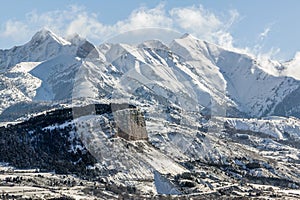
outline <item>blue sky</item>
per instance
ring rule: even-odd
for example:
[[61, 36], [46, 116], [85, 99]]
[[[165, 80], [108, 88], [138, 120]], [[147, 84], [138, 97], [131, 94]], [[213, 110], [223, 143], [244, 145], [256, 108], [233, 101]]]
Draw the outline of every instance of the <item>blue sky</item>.
[[298, 25], [300, 1], [296, 0], [254, 0], [248, 1], [232, 0], [222, 1], [200, 0], [180, 0], [160, 1], [156, 0], [146, 1], [131, 0], [127, 1], [121, 0], [91, 0], [87, 1], [71, 0], [57, 0], [49, 1], [33, 0], [29, 1], [15, 0], [10, 0], [1, 5], [0, 10], [1, 21], [0, 42], [0, 49], [7, 48], [24, 43], [30, 39], [34, 33], [43, 27], [47, 27], [59, 35], [66, 36], [76, 32], [95, 43], [100, 43], [111, 37], [126, 31], [150, 27], [165, 28], [183, 33], [188, 32], [201, 39], [216, 43], [229, 48], [238, 48], [257, 55], [263, 55], [282, 60], [291, 59], [299, 49], [298, 37], [300, 36], [300, 29]]

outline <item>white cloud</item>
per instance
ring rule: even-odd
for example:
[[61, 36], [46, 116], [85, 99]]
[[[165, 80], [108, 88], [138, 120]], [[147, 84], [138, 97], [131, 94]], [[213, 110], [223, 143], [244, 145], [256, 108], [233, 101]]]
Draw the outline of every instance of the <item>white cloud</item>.
[[233, 48], [233, 38], [229, 30], [232, 25], [239, 19], [239, 13], [235, 10], [230, 10], [228, 16], [222, 16], [222, 18], [210, 11], [205, 9], [201, 6], [195, 6], [183, 8], [175, 8], [170, 11], [171, 16], [174, 21], [175, 27], [179, 25], [179, 30], [181, 30], [193, 34], [201, 39], [218, 44], [226, 48], [231, 49]]
[[268, 27], [266, 28], [265, 29], [262, 33], [259, 34], [259, 39], [262, 40], [266, 38], [271, 30], [271, 27]]
[[144, 28], [163, 28], [172, 29], [181, 32], [188, 32], [201, 39], [216, 43], [226, 47], [233, 47], [233, 38], [228, 30], [239, 16], [237, 11], [230, 11], [228, 16], [221, 20], [220, 17], [200, 6], [195, 6], [179, 8], [174, 8], [170, 10], [166, 10], [163, 4], [160, 4], [152, 9], [141, 7], [135, 10], [125, 19], [119, 21], [114, 24], [105, 24], [99, 20], [95, 13], [89, 13], [84, 7], [76, 6], [72, 6], [63, 10], [55, 10], [43, 13], [39, 13], [35, 11], [28, 13], [23, 20], [13, 20], [7, 21], [0, 34], [0, 39], [9, 39], [13, 41], [27, 41], [35, 32], [44, 27], [48, 28], [60, 35], [67, 36], [76, 33], [95, 42], [100, 42], [113, 36], [132, 30]]
[[75, 19], [71, 21], [67, 27], [66, 32], [67, 35], [72, 34], [76, 32], [84, 37], [88, 37], [94, 39], [99, 39], [104, 40], [115, 35], [132, 30], [144, 28], [155, 28], [159, 27], [164, 28], [168, 28], [172, 27], [172, 19], [171, 19], [165, 15], [164, 6], [161, 4], [156, 7], [152, 9], [142, 8], [133, 11], [127, 19], [119, 21], [112, 25], [106, 25], [102, 23], [97, 19], [96, 15], [89, 15], [85, 12], [81, 12], [81, 13], [77, 15]]
[[206, 39], [210, 39], [210, 35], [205, 33], [209, 32], [210, 33], [218, 31], [219, 27], [222, 25], [220, 20], [212, 13], [211, 13], [206, 10], [201, 6], [198, 7], [194, 6], [193, 7], [179, 8], [175, 8], [170, 11], [170, 14], [178, 26], [183, 29], [189, 31], [193, 34], [200, 35], [207, 37], [209, 37]]
[[115, 26], [116, 29], [121, 32], [125, 32], [129, 30], [131, 30], [143, 28], [159, 28], [157, 27], [166, 28], [171, 28], [172, 26], [173, 20], [169, 17], [167, 16], [165, 12], [164, 6], [163, 4], [159, 4], [158, 6], [152, 9], [142, 8], [136, 10], [132, 12], [128, 19], [123, 21], [119, 21]]
[[267, 60], [271, 60], [275, 58], [273, 57], [277, 57], [275, 56], [280, 53], [280, 48], [274, 48], [274, 47], [269, 50], [270, 51], [264, 52], [257, 52], [257, 59], [263, 61]]
[[[236, 23], [242, 19], [240, 16], [239, 12], [236, 10], [229, 10], [229, 19], [226, 24], [226, 22], [223, 24], [225, 24], [225, 28], [226, 30], [230, 29], [232, 25]], [[225, 15], [225, 19], [227, 18]]]
[[[141, 7], [132, 11], [130, 15], [125, 19], [119, 21], [114, 24], [106, 24], [101, 21], [95, 13], [91, 13], [83, 7], [74, 5], [62, 10], [54, 10], [42, 13], [35, 11], [29, 13], [21, 20], [9, 20], [0, 28], [0, 40], [9, 40], [12, 44], [19, 43], [25, 43], [37, 31], [44, 27], [49, 29], [58, 34], [66, 37], [75, 33], [85, 37], [95, 43], [99, 43], [114, 38], [121, 41], [133, 37], [138, 39], [143, 37], [148, 39], [152, 35], [162, 37], [156, 32], [162, 28], [166, 30], [159, 34], [166, 38], [164, 34], [173, 29], [173, 36], [178, 34], [178, 32], [185, 33], [190, 33], [199, 38], [219, 45], [228, 49], [237, 51], [241, 53], [246, 53], [254, 56], [263, 62], [278, 55], [280, 48], [272, 48], [268, 51], [264, 51], [264, 43], [270, 34], [273, 23], [268, 25], [262, 32], [258, 34], [257, 39], [252, 47], [239, 48], [235, 48], [234, 42], [235, 42], [230, 30], [235, 23], [242, 19], [236, 10], [229, 10], [228, 13], [219, 13], [219, 15], [206, 9], [202, 5], [196, 6], [182, 7], [166, 10], [163, 3], [157, 6], [152, 8]], [[129, 31], [140, 29], [138, 35], [132, 36], [133, 32]], [[143, 36], [142, 28], [157, 28], [150, 31], [150, 29], [146, 30]], [[126, 33], [124, 37], [119, 37], [120, 33]]]
[[96, 17], [92, 16], [88, 16], [87, 13], [83, 12], [85, 13], [78, 14], [75, 19], [72, 20], [66, 28], [65, 33], [66, 35], [70, 35], [76, 33], [77, 33], [84, 37], [97, 38], [102, 36], [108, 28], [109, 27], [106, 27], [99, 22]]
[[[239, 13], [235, 10], [230, 10], [226, 13], [219, 15], [206, 9], [202, 5], [194, 6], [174, 8], [170, 10], [166, 10], [163, 3], [157, 6], [152, 8], [141, 7], [132, 11], [130, 15], [125, 19], [119, 21], [114, 24], [106, 24], [99, 20], [97, 14], [88, 12], [84, 7], [74, 5], [62, 10], [54, 10], [42, 13], [35, 11], [29, 13], [21, 20], [8, 20], [0, 30], [0, 40], [9, 40], [12, 44], [19, 43], [25, 43], [37, 31], [44, 27], [49, 29], [58, 34], [66, 37], [75, 33], [85, 37], [95, 43], [99, 43], [115, 37], [122, 33], [128, 32], [125, 38], [130, 38], [132, 30], [147, 28], [159, 28], [155, 30], [145, 30], [145, 37], [148, 37], [152, 34], [156, 36], [160, 34], [155, 33], [160, 28], [177, 31], [183, 33], [188, 32], [199, 38], [219, 45], [225, 48], [254, 55], [262, 59], [274, 57], [281, 50], [274, 48], [263, 54], [264, 42], [270, 33], [273, 23], [266, 27], [258, 36], [257, 40], [253, 46], [249, 48], [234, 48], [234, 39], [230, 31], [233, 25], [241, 19]], [[139, 31], [139, 35], [134, 37], [141, 37], [141, 31]], [[162, 31], [164, 34], [169, 31]]]
[[34, 11], [27, 13], [23, 20], [8, 20], [5, 24], [5, 26], [1, 29], [0, 34], [0, 39], [8, 39], [13, 41], [11, 42], [18, 42], [22, 41], [24, 42], [30, 38], [34, 33], [41, 29], [45, 27], [52, 30], [58, 34], [65, 34], [66, 25], [70, 23], [79, 13], [84, 12], [83, 8], [76, 6], [71, 6], [65, 10], [56, 10], [43, 13], [39, 13], [36, 11]]
[[0, 37], [5, 38], [11, 39], [17, 42], [22, 41], [25, 39], [27, 39], [27, 35], [28, 35], [30, 31], [29, 32], [29, 27], [25, 24], [19, 21], [16, 21], [10, 20], [6, 22], [5, 26], [3, 31], [1, 31], [0, 36]]
[[280, 48], [276, 47], [271, 47], [270, 49], [266, 49], [265, 44], [266, 41], [272, 29], [272, 26], [275, 24], [273, 23], [271, 24], [269, 24], [262, 32], [257, 35], [257, 39], [254, 42], [254, 43], [253, 47], [251, 47], [245, 48], [245, 52], [249, 54], [254, 55], [261, 64], [263, 64], [267, 65], [267, 63], [271, 60], [275, 59], [280, 52], [281, 51]]
[[236, 50], [236, 48], [234, 48], [233, 42], [234, 40], [232, 35], [228, 32], [221, 30], [217, 31], [219, 32], [212, 33], [213, 36], [216, 43], [221, 46], [227, 49], [232, 49]]

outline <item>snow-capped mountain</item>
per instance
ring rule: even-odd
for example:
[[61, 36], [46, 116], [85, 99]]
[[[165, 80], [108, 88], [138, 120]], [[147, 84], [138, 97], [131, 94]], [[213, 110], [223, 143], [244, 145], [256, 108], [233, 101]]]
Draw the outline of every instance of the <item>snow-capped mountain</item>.
[[[158, 96], [162, 99], [179, 106], [201, 111], [205, 108], [224, 110], [222, 115], [226, 115], [263, 116], [275, 114], [280, 115], [285, 115], [289, 114], [277, 107], [290, 100], [290, 94], [298, 93], [299, 81], [293, 77], [268, 73], [255, 59], [248, 55], [226, 50], [219, 46], [202, 41], [188, 34], [174, 40], [169, 46], [156, 40], [148, 41], [136, 46], [125, 44], [103, 44], [97, 47], [77, 35], [67, 40], [60, 37], [48, 30], [41, 30], [25, 45], [6, 50], [0, 52], [1, 61], [0, 68], [2, 72], [1, 77], [2, 86], [1, 95], [3, 101], [1, 111], [9, 106], [22, 101], [51, 101], [64, 100], [79, 97], [88, 97], [96, 99], [103, 98], [114, 98], [110, 94], [128, 96], [137, 94], [127, 94], [135, 92], [152, 93], [151, 96]], [[124, 83], [126, 79], [126, 88], [133, 84], [136, 91], [126, 91]]]
[[1, 58], [1, 70], [2, 72], [12, 67], [21, 62], [40, 62], [54, 57], [60, 54], [67, 54], [72, 52], [71, 43], [57, 36], [49, 30], [43, 29], [35, 34], [29, 42], [22, 46], [14, 47], [8, 50], [1, 50], [0, 56]]
[[91, 51], [95, 51], [95, 46], [78, 36], [75, 36], [68, 41], [62, 38], [57, 36], [51, 31], [43, 29], [35, 34], [29, 42], [22, 46], [15, 47], [8, 50], [1, 50], [0, 55], [1, 59], [0, 63], [1, 69], [1, 106], [0, 110], [1, 112], [8, 107], [17, 103], [23, 102], [59, 100], [70, 98], [75, 75], [81, 63], [80, 59], [88, 55]]
[[[267, 67], [250, 55], [228, 50], [217, 45], [200, 40], [189, 34], [185, 34], [169, 44], [165, 44], [158, 40], [151, 40], [135, 45], [120, 43], [105, 43], [97, 46], [77, 35], [67, 38], [60, 37], [48, 30], [40, 30], [27, 44], [7, 50], [0, 50], [0, 119], [4, 122], [10, 122], [10, 126], [2, 127], [1, 145], [9, 145], [14, 140], [22, 150], [11, 149], [0, 151], [1, 155], [12, 153], [17, 159], [6, 158], [5, 162], [14, 162], [17, 166], [30, 167], [24, 160], [28, 159], [31, 166], [48, 169], [65, 169], [58, 166], [45, 166], [45, 162], [49, 165], [55, 163], [51, 156], [56, 156], [69, 167], [71, 172], [78, 166], [86, 173], [92, 168], [96, 178], [106, 178], [109, 183], [128, 187], [133, 185], [145, 194], [153, 193], [178, 195], [202, 192], [219, 192], [228, 186], [236, 189], [237, 185], [231, 182], [261, 183], [296, 189], [300, 187], [299, 159], [300, 155], [300, 120], [300, 104], [297, 99], [300, 95], [300, 79], [291, 73], [298, 65], [297, 58], [287, 63], [269, 62]], [[55, 149], [55, 145], [46, 143], [56, 133], [63, 142], [51, 139], [62, 150], [58, 153]], [[37, 160], [29, 158], [24, 154], [24, 150], [32, 152]], [[137, 130], [145, 136], [136, 138]], [[6, 134], [10, 135], [9, 140], [5, 140]], [[16, 160], [23, 160], [21, 165]], [[241, 186], [239, 190], [247, 190]], [[13, 125], [13, 121], [20, 123]]]

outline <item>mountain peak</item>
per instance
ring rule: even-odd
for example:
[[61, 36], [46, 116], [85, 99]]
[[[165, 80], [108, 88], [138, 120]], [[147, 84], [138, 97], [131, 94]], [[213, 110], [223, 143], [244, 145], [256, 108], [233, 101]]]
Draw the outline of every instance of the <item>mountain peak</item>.
[[155, 40], [149, 40], [145, 41], [137, 46], [140, 48], [146, 48], [161, 49], [168, 49], [168, 46], [159, 40], [153, 39]]
[[75, 33], [74, 34], [68, 35], [66, 38], [67, 41], [72, 42], [70, 43], [78, 46], [84, 44], [86, 41], [87, 43], [87, 40], [79, 35], [80, 34]]
[[189, 33], [187, 33], [183, 34], [180, 38], [181, 39], [186, 39], [184, 38], [193, 39], [198, 39], [196, 38], [191, 34]]
[[54, 40], [54, 41], [63, 45], [68, 45], [71, 43], [58, 36], [54, 33], [48, 29], [47, 28], [43, 28], [35, 34], [32, 38], [30, 42], [34, 44], [39, 44], [45, 41], [51, 39], [49, 40]]

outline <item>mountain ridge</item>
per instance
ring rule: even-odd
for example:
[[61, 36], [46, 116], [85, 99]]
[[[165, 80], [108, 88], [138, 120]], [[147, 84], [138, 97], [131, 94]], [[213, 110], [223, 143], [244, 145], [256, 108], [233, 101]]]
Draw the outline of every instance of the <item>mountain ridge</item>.
[[[250, 198], [254, 195], [269, 198], [276, 196], [284, 197], [292, 189], [296, 190], [300, 188], [300, 149], [299, 145], [300, 115], [300, 81], [284, 74], [266, 70], [270, 65], [265, 66], [249, 55], [227, 50], [219, 46], [200, 40], [189, 34], [186, 34], [167, 45], [157, 40], [146, 41], [137, 45], [131, 45], [124, 43], [106, 43], [97, 46], [77, 35], [64, 39], [47, 30], [41, 30], [27, 44], [5, 51], [0, 51], [0, 122], [1, 162], [7, 162], [14, 167], [33, 168], [67, 174], [76, 174], [81, 184], [73, 190], [80, 191], [79, 195], [85, 195], [100, 198], [109, 194], [115, 198], [124, 196], [124, 191], [128, 192], [128, 198], [163, 198], [170, 194], [175, 198], [205, 197], [217, 199], [228, 195], [239, 198]], [[44, 188], [53, 188], [52, 184], [41, 176], [36, 176]], [[25, 185], [33, 185], [25, 178], [20, 182]], [[280, 71], [275, 61], [271, 66]], [[88, 182], [91, 187], [84, 186]]]
[[[39, 79], [43, 86], [39, 85], [40, 91], [46, 83], [51, 87], [46, 90], [57, 93], [53, 87], [59, 88], [60, 80], [53, 76], [61, 69], [65, 69], [65, 73], [74, 75], [64, 80], [75, 80], [76, 76], [85, 76], [84, 83], [92, 87], [94, 92], [90, 92], [94, 98], [99, 91], [105, 91], [109, 88], [110, 92], [114, 91], [114, 87], [118, 84], [119, 78], [107, 72], [113, 70], [119, 77], [130, 72], [137, 73], [142, 80], [137, 80], [143, 85], [143, 81], [147, 80], [156, 90], [179, 91], [185, 93], [183, 83], [187, 83], [192, 91], [193, 97], [202, 107], [209, 107], [212, 103], [218, 107], [226, 105], [229, 110], [233, 108], [250, 116], [263, 116], [272, 114], [276, 106], [287, 96], [299, 87], [299, 81], [287, 76], [275, 76], [267, 72], [250, 56], [226, 50], [218, 46], [200, 40], [189, 34], [185, 34], [180, 38], [174, 40], [169, 47], [157, 40], [148, 41], [136, 46], [125, 44], [103, 44], [98, 47], [76, 35], [69, 39], [72, 43], [56, 35], [47, 29], [43, 29], [34, 35], [30, 41], [24, 45], [6, 51], [5, 56], [10, 53], [6, 62], [0, 63], [1, 72], [12, 73], [10, 69], [16, 65], [22, 66], [34, 62], [38, 64], [29, 72], [21, 72], [28, 76], [32, 76]], [[42, 77], [37, 75], [34, 68], [41, 65], [45, 67], [46, 76]], [[157, 78], [173, 84], [163, 86], [155, 80]], [[96, 84], [98, 78], [104, 81], [106, 89]], [[94, 71], [88, 75], [75, 73], [81, 70]], [[57, 100], [54, 96], [43, 99], [41, 96], [33, 99], [44, 100]], [[65, 87], [70, 89], [66, 93], [72, 94], [74, 87], [70, 85]], [[154, 76], [150, 75], [146, 70], [155, 74], [158, 69], [163, 70]], [[52, 85], [50, 79], [57, 82], [57, 86]], [[74, 69], [66, 67], [73, 66], [77, 63]], [[64, 62], [64, 55], [69, 62]], [[141, 65], [144, 71], [139, 71]], [[154, 69], [151, 65], [159, 66]], [[38, 49], [38, 53], [31, 49]], [[47, 64], [51, 70], [47, 71]], [[71, 99], [70, 95], [64, 99]], [[93, 74], [99, 74], [96, 78]], [[57, 68], [52, 66], [62, 66]]]

